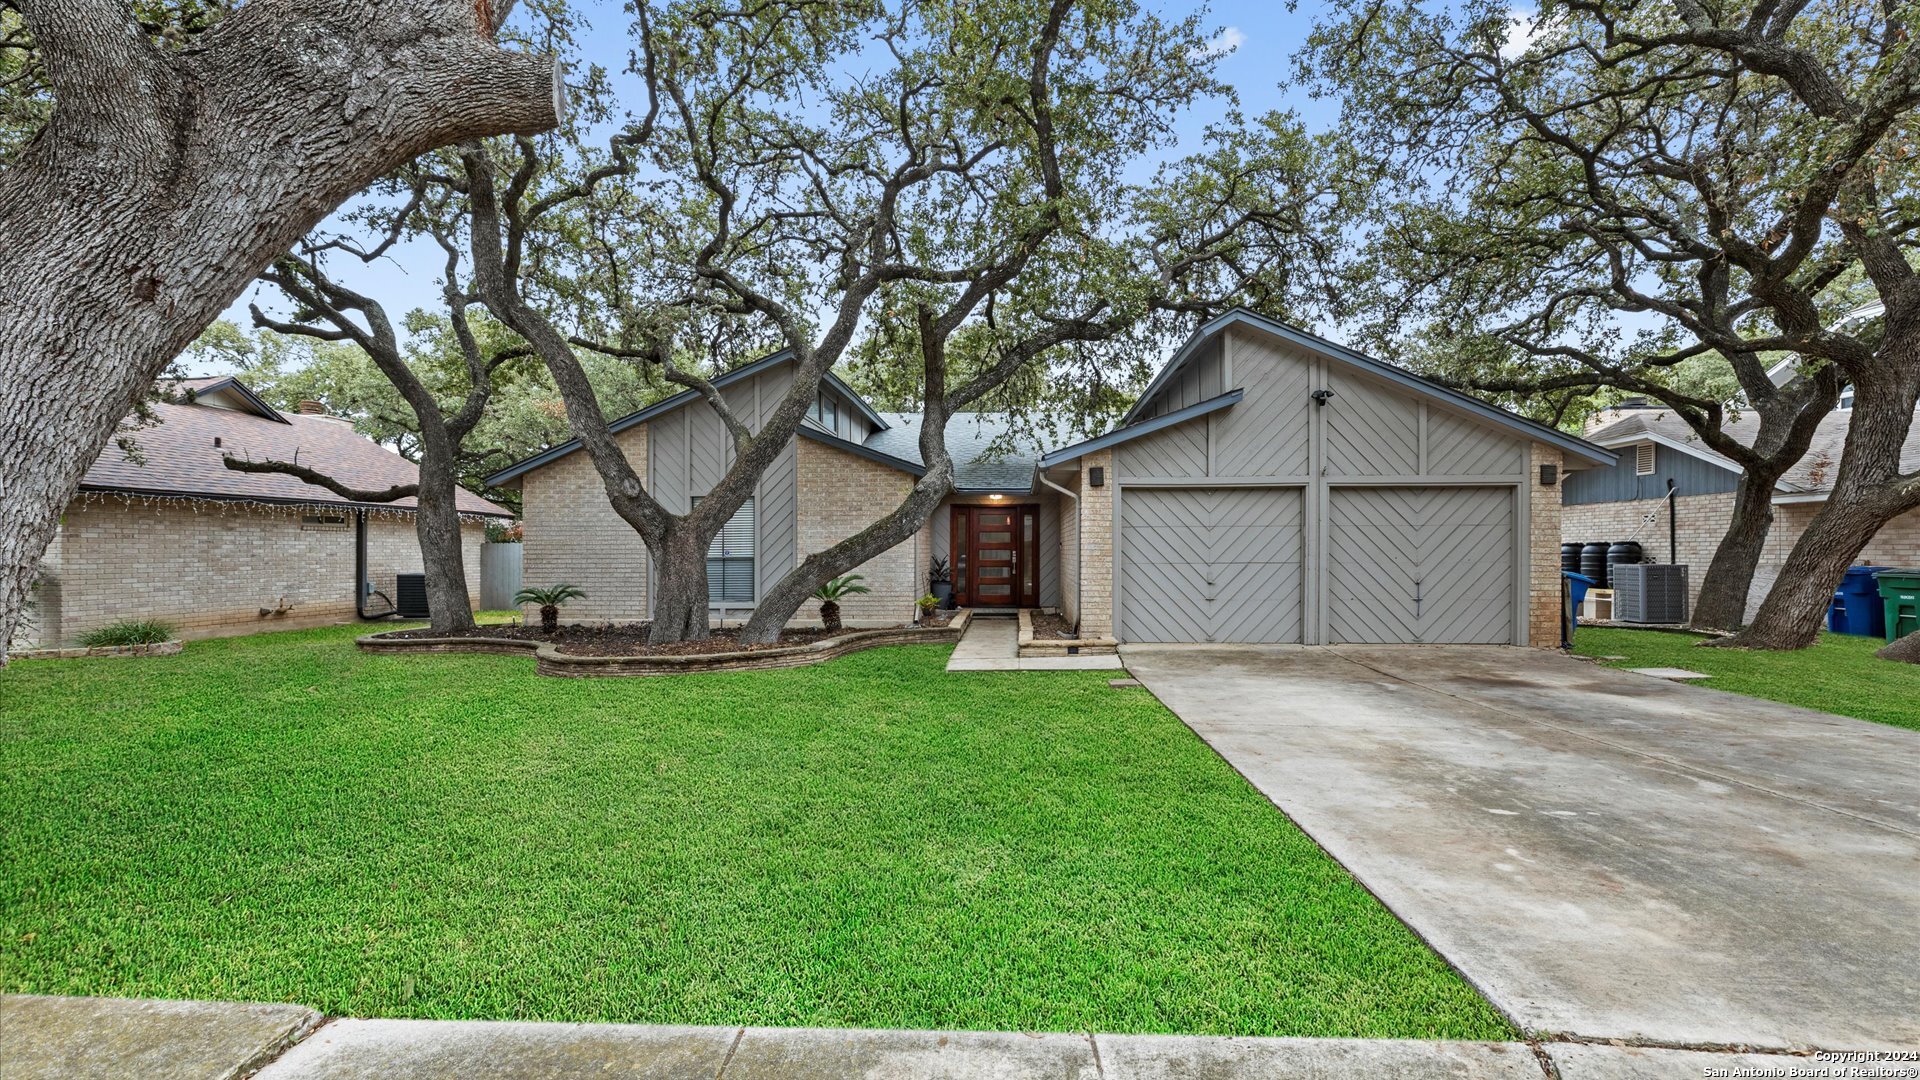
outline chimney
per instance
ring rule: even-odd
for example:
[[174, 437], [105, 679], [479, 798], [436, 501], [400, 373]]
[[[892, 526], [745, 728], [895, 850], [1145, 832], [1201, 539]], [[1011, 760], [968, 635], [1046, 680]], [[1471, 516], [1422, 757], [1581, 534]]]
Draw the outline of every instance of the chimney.
[[296, 412], [302, 415], [327, 416], [329, 412], [322, 403], [312, 400], [303, 400], [297, 403]]

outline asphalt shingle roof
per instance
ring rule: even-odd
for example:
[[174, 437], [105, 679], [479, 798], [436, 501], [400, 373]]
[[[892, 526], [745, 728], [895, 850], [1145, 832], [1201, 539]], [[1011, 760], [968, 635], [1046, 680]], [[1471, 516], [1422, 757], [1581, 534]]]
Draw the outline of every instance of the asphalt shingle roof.
[[[416, 464], [358, 434], [345, 419], [286, 413], [284, 423], [246, 412], [200, 404], [158, 403], [151, 405], [160, 423], [131, 432], [145, 463], [132, 462], [118, 446], [110, 444], [82, 478], [82, 489], [274, 502], [353, 505], [332, 492], [286, 475], [235, 472], [224, 467], [223, 456], [230, 453], [245, 459], [294, 461], [325, 473], [353, 488], [380, 489], [417, 480]], [[457, 506], [462, 513], [509, 517], [509, 511], [464, 489], [457, 492]], [[411, 509], [416, 501], [409, 498], [379, 505]]]
[[[964, 490], [1030, 490], [1035, 466], [1047, 448], [1040, 437], [1017, 431], [1009, 413], [955, 413], [946, 427], [947, 448], [955, 463], [955, 487]], [[863, 444], [870, 449], [917, 464], [922, 464], [918, 446], [921, 416], [916, 412], [886, 412], [881, 414], [891, 428], [872, 434]]]
[[[1851, 410], [1835, 410], [1823, 418], [1814, 435], [1806, 455], [1782, 477], [1782, 487], [1794, 492], [1831, 491], [1852, 416]], [[1669, 409], [1654, 408], [1637, 410], [1586, 435], [1587, 440], [1606, 444], [1644, 434], [1654, 434], [1683, 444], [1722, 463], [1731, 471], [1739, 471], [1738, 465], [1707, 447], [1686, 422]], [[1759, 428], [1759, 416], [1751, 410], [1746, 410], [1723, 424], [1723, 430], [1741, 444], [1751, 446]], [[1916, 412], [1901, 454], [1901, 472], [1906, 473], [1920, 470], [1920, 411]]]

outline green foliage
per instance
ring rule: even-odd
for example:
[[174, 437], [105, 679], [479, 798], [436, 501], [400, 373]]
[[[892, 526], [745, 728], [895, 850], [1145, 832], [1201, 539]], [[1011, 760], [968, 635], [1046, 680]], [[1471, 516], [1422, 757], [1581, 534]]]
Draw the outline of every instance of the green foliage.
[[557, 607], [573, 599], [585, 598], [587, 594], [579, 588], [571, 584], [564, 583], [547, 587], [527, 587], [520, 590], [514, 597], [514, 603]]
[[1574, 651], [1587, 656], [1623, 656], [1627, 659], [1607, 663], [1624, 667], [1678, 667], [1710, 674], [1709, 687], [1920, 731], [1920, 668], [1875, 658], [1874, 653], [1886, 644], [1882, 639], [1822, 633], [1815, 646], [1790, 652], [1698, 647], [1701, 637], [1680, 633], [1582, 626], [1575, 634]]
[[79, 644], [86, 647], [118, 647], [166, 642], [173, 637], [175, 629], [169, 622], [153, 619], [122, 620], [84, 633], [77, 638]]
[[870, 593], [870, 588], [859, 583], [864, 580], [861, 574], [849, 574], [831, 579], [814, 592], [814, 598], [826, 602], [836, 602], [849, 595]]
[[923, 616], [928, 615], [938, 608], [940, 602], [938, 598], [931, 594], [927, 594], [916, 600], [916, 606]]
[[1474, 1039], [1515, 1038], [1499, 1014], [1333, 860], [1147, 693], [1109, 689], [1104, 672], [946, 673], [947, 647], [871, 650], [811, 668], [647, 679], [557, 679], [538, 676], [525, 656], [369, 655], [352, 647], [355, 626], [209, 641], [183, 655], [134, 665], [21, 662], [0, 673], [0, 909], [0, 992], [300, 1002], [332, 1015], [641, 1023]]

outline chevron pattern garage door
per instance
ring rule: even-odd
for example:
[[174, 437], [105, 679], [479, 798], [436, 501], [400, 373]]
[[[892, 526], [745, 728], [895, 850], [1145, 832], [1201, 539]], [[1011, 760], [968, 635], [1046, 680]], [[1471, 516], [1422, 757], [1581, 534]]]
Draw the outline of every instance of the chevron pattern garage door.
[[1514, 581], [1513, 490], [1501, 488], [1335, 488], [1329, 492], [1326, 641], [1334, 643], [1508, 643], [1514, 641]]
[[1302, 496], [1294, 489], [1204, 488], [1171, 490], [1128, 488], [1121, 498], [1121, 638], [1131, 642], [1298, 642], [1301, 637]]

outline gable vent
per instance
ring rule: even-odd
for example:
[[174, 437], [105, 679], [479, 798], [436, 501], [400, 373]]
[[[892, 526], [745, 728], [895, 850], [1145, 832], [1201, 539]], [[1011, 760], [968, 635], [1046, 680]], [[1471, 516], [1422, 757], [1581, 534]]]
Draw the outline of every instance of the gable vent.
[[1637, 475], [1651, 475], [1655, 472], [1656, 464], [1655, 446], [1651, 443], [1641, 443], [1636, 445], [1635, 471]]

